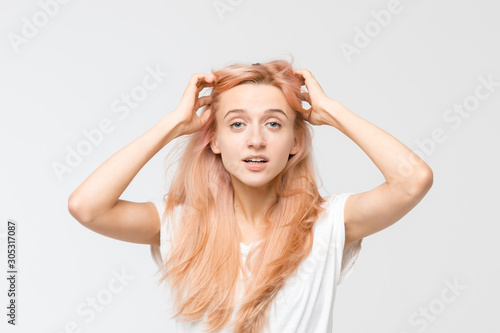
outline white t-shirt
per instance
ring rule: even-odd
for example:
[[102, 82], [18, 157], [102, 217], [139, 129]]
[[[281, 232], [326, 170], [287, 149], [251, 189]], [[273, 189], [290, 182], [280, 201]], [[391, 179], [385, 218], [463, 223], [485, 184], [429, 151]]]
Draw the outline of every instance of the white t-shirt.
[[[332, 333], [333, 311], [337, 286], [347, 279], [353, 271], [355, 262], [360, 252], [362, 239], [354, 242], [344, 250], [345, 237], [344, 214], [345, 199], [354, 193], [343, 193], [327, 197], [324, 206], [326, 210], [320, 214], [314, 225], [314, 240], [312, 249], [307, 258], [299, 264], [297, 271], [287, 281], [274, 300], [269, 310], [269, 330], [264, 330], [265, 333], [272, 333], [276, 332], [285, 333]], [[169, 241], [172, 235], [167, 223], [163, 219], [160, 236], [161, 242], [160, 248], [151, 244], [151, 251], [157, 265], [156, 257], [166, 258], [166, 254], [169, 248]], [[203, 323], [189, 322], [183, 322], [175, 317], [177, 333], [201, 333], [206, 328]], [[165, 207], [163, 198], [159, 198], [151, 201], [156, 205], [161, 219]], [[248, 245], [240, 243], [243, 260], [245, 260], [250, 248], [254, 246], [259, 242], [255, 242]], [[220, 333], [230, 333], [235, 328], [226, 328]]]

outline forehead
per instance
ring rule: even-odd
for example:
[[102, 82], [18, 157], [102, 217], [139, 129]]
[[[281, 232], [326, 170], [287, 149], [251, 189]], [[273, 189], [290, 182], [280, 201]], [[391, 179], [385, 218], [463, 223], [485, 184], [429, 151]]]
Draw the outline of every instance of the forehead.
[[279, 88], [268, 84], [255, 84], [250, 83], [246, 84], [241, 84], [219, 95], [219, 105], [218, 112], [221, 119], [224, 117], [227, 111], [235, 109], [246, 109], [251, 114], [260, 114], [269, 109], [280, 109], [284, 111], [290, 119], [295, 113], [286, 100], [285, 96]]

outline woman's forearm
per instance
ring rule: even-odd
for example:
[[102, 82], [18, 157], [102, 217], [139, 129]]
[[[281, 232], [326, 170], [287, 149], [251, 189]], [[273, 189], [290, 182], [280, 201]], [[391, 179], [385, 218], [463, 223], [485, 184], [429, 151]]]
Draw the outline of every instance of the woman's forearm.
[[179, 135], [178, 128], [178, 121], [171, 113], [162, 118], [159, 122], [146, 132], [110, 157], [91, 174], [70, 196], [68, 202], [69, 211], [75, 218], [81, 222], [89, 223], [96, 217], [110, 209], [115, 205], [121, 195], [144, 165], [161, 149], [167, 144]]
[[331, 117], [327, 123], [336, 128], [347, 136], [357, 144], [368, 156], [382, 173], [389, 185], [400, 186], [405, 187], [405, 192], [411, 192], [418, 189], [423, 183], [428, 182], [432, 174], [430, 167], [420, 158], [401, 142], [385, 131], [357, 115], [349, 110], [339, 102], [333, 100], [323, 107]]

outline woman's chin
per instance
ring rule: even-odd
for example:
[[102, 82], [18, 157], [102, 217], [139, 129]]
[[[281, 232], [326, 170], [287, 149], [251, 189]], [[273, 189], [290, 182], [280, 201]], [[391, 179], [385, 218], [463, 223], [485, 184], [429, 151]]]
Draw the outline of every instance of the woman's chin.
[[235, 180], [241, 184], [243, 186], [256, 189], [263, 188], [269, 188], [272, 184], [273, 179], [270, 179], [269, 176], [259, 175], [251, 175], [249, 176], [245, 176], [240, 178], [238, 177], [233, 177], [233, 185]]

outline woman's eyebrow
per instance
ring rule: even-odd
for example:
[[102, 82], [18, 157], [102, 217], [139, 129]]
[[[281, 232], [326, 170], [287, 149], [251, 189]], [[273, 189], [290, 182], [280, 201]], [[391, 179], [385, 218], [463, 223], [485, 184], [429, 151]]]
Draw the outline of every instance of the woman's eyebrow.
[[[224, 117], [224, 119], [231, 113], [246, 113], [248, 112], [244, 109], [236, 109], [228, 111]], [[265, 113], [270, 113], [275, 112], [282, 113], [287, 119], [288, 117], [285, 112], [280, 109], [269, 109], [264, 112]]]

